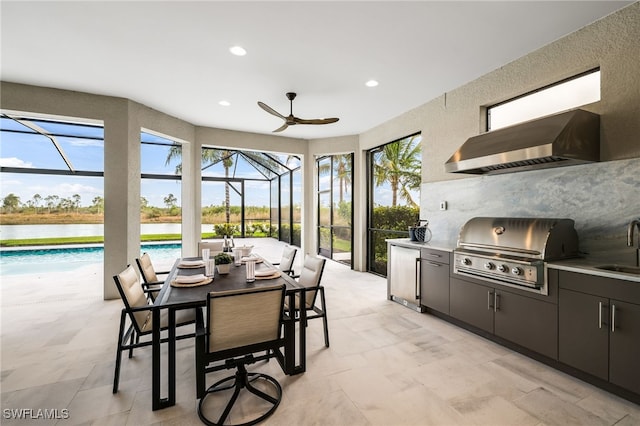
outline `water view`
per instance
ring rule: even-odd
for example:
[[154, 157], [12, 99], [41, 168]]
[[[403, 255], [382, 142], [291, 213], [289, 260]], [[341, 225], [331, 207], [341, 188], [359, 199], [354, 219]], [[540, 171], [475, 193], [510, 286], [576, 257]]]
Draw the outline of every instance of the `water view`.
[[[3, 250], [0, 254], [0, 275], [11, 275], [32, 273], [69, 271], [93, 264], [102, 263], [104, 251], [102, 246], [95, 245], [87, 247], [62, 247], [17, 249]], [[141, 245], [141, 252], [148, 252], [155, 263], [161, 263], [172, 262], [181, 255], [181, 244], [147, 244]]]

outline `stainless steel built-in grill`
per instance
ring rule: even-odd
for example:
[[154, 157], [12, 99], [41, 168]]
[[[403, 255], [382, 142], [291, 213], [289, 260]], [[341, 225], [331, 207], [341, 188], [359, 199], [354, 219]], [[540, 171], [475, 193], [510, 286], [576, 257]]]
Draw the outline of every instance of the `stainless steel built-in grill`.
[[454, 251], [454, 273], [475, 278], [494, 283], [528, 290], [543, 294], [548, 294], [546, 266], [546, 261], [578, 257], [578, 239], [573, 220], [552, 218], [518, 218], [478, 217], [470, 220], [462, 227], [459, 236], [457, 247]]

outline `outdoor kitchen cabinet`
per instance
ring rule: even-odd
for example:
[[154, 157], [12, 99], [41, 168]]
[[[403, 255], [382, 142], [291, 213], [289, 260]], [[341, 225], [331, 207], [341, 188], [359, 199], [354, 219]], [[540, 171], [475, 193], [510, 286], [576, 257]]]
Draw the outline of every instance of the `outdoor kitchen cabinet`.
[[558, 326], [557, 305], [551, 302], [517, 293], [500, 286], [495, 286], [468, 281], [452, 276], [450, 280], [450, 315], [455, 318], [475, 327], [555, 360], [558, 352], [557, 337]]
[[640, 395], [640, 284], [633, 282], [566, 271], [560, 271], [559, 310], [559, 360], [563, 363]]
[[421, 293], [421, 304], [426, 307], [445, 314], [449, 314], [449, 304], [450, 292], [449, 288], [450, 262], [450, 253], [446, 251], [429, 248], [421, 248], [421, 276], [420, 281]]

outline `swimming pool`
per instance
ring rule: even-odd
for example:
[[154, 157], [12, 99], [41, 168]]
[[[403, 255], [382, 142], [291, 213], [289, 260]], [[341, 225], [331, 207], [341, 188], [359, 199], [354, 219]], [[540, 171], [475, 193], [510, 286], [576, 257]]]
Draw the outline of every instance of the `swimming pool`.
[[[102, 263], [104, 250], [102, 245], [95, 246], [54, 247], [46, 248], [13, 249], [0, 251], [0, 275], [14, 275], [30, 273], [70, 271], [91, 264]], [[154, 262], [171, 261], [181, 256], [181, 243], [168, 243], [164, 244], [141, 244], [141, 252], [148, 252]]]

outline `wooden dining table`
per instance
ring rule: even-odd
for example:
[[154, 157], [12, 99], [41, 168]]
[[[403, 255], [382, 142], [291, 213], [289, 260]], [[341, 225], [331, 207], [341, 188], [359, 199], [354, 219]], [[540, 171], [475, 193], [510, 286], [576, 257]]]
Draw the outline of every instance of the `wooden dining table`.
[[[283, 317], [285, 347], [283, 357], [276, 357], [286, 375], [302, 374], [306, 368], [306, 335], [305, 331], [306, 313], [304, 309], [300, 311], [297, 319], [294, 311], [296, 294], [304, 300], [306, 289], [284, 272], [279, 277], [268, 279], [257, 279], [252, 282], [247, 282], [245, 265], [236, 266], [232, 265], [228, 274], [220, 274], [216, 271], [213, 281], [208, 284], [192, 287], [176, 287], [171, 285], [177, 276], [205, 274], [205, 267], [182, 268], [178, 266], [182, 260], [197, 260], [201, 258], [193, 257], [191, 258], [177, 259], [156, 298], [152, 308], [153, 321], [152, 342], [152, 409], [157, 410], [175, 405], [176, 387], [176, 329], [175, 314], [177, 310], [206, 308], [208, 294], [213, 291], [234, 290], [274, 285], [280, 283], [285, 284], [289, 310]], [[161, 340], [160, 315], [162, 310], [168, 310], [168, 325], [166, 341], [168, 346], [166, 378], [167, 382], [166, 397], [161, 397], [162, 370], [161, 366], [162, 362]], [[258, 256], [260, 262], [256, 264], [256, 271], [265, 268], [274, 268], [270, 263]], [[301, 323], [296, 327], [297, 322]]]

